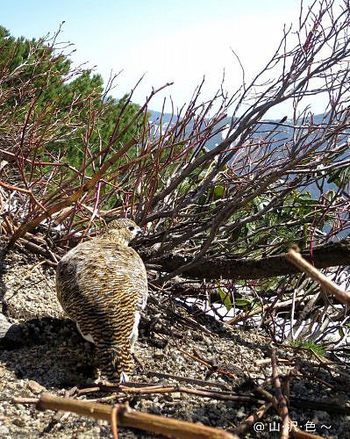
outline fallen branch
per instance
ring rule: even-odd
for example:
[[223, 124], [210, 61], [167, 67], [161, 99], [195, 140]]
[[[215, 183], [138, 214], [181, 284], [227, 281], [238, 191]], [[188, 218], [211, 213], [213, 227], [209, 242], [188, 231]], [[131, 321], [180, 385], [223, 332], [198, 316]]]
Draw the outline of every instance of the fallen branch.
[[337, 300], [343, 304], [350, 305], [350, 293], [344, 290], [337, 285], [318, 270], [306, 260], [303, 257], [296, 249], [292, 247], [286, 255], [286, 258], [300, 270], [306, 273], [310, 277], [318, 283], [324, 290], [330, 294], [334, 295]]
[[[186, 277], [204, 279], [256, 279], [273, 277], [297, 273], [304, 270], [290, 263], [287, 257], [287, 253], [280, 254], [259, 259], [239, 259], [226, 255], [223, 257], [202, 257], [196, 265], [186, 270]], [[336, 243], [332, 243], [315, 247], [311, 258], [309, 251], [305, 251], [301, 253], [304, 259], [310, 261], [318, 268], [324, 268], [336, 266], [350, 265], [350, 239], [345, 239]], [[184, 254], [174, 253], [152, 259], [152, 255], [142, 251], [140, 252], [146, 261], [149, 260], [160, 265], [163, 271], [170, 273], [191, 262], [195, 256]]]
[[[111, 422], [112, 414], [117, 415], [117, 425], [124, 427], [130, 427], [140, 429], [169, 437], [173, 437], [181, 439], [239, 439], [238, 436], [229, 433], [222, 430], [197, 424], [139, 412], [131, 409], [126, 406], [116, 406], [117, 408], [105, 404], [95, 403], [60, 397], [47, 393], [43, 393], [35, 406], [40, 410], [58, 410], [72, 412], [82, 416], [91, 417], [95, 419], [104, 420]], [[114, 430], [116, 425], [114, 422]]]

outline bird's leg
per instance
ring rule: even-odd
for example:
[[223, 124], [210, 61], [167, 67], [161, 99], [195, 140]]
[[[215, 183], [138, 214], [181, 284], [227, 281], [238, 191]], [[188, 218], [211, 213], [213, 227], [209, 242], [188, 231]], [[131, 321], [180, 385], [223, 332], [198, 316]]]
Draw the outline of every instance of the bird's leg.
[[132, 348], [128, 340], [118, 345], [118, 350], [117, 348], [118, 353], [115, 359], [115, 367], [117, 374], [120, 378], [120, 382], [125, 382], [129, 381], [129, 376], [133, 373], [134, 367]]
[[134, 366], [133, 357], [130, 348], [130, 343], [123, 343], [116, 346], [112, 345], [99, 345], [96, 349], [96, 358], [99, 363], [101, 370], [108, 378], [110, 380], [114, 382], [127, 382], [131, 373], [133, 372]]
[[115, 350], [110, 347], [103, 344], [96, 345], [95, 358], [95, 363], [99, 366], [100, 372], [108, 378], [108, 380], [117, 381], [115, 366], [115, 360], [116, 354]]

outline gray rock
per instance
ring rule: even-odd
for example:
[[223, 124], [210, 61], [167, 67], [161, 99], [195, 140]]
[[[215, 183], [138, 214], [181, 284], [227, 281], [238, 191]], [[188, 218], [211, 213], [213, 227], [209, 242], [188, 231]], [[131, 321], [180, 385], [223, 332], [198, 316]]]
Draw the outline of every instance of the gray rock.
[[14, 349], [19, 347], [23, 345], [23, 334], [20, 325], [9, 322], [6, 317], [2, 314], [0, 314], [0, 347], [4, 349]]

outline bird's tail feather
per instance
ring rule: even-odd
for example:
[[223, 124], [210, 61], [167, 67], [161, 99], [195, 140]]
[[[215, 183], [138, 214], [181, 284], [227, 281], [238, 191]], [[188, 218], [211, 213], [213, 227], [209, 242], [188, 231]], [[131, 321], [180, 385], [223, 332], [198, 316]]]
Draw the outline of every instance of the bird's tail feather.
[[134, 368], [134, 364], [133, 357], [131, 352], [131, 348], [128, 344], [128, 346], [118, 345], [120, 346], [106, 347], [98, 346], [96, 352], [97, 360], [100, 365], [101, 370], [103, 374], [107, 376], [109, 380], [113, 381], [122, 382], [127, 382], [130, 374], [132, 374]]

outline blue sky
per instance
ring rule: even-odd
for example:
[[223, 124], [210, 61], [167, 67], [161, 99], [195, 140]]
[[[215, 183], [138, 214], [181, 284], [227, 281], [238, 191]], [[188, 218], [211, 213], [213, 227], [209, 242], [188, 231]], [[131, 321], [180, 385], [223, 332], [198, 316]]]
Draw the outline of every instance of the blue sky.
[[219, 85], [224, 68], [226, 72], [226, 88], [233, 91], [239, 85], [241, 77], [240, 69], [231, 52], [231, 47], [238, 53], [248, 74], [254, 74], [272, 54], [279, 41], [284, 23], [290, 23], [297, 20], [299, 9], [299, 0], [200, 0], [144, 0], [97, 0], [1, 0], [1, 25], [8, 28], [14, 36], [39, 37], [56, 30], [60, 22], [65, 21], [60, 40], [75, 43], [76, 52], [71, 56], [76, 64], [86, 61], [107, 79], [111, 71], [117, 72], [124, 70], [118, 79], [118, 86], [113, 92], [116, 97], [120, 97], [130, 89], [142, 75], [147, 74], [135, 94], [135, 102], [142, 103], [152, 87], [157, 87], [174, 80], [174, 85], [153, 101], [151, 108], [159, 110], [165, 95], [170, 93], [177, 107], [188, 101], [195, 87], [205, 74], [206, 82], [203, 99], [212, 95]]

